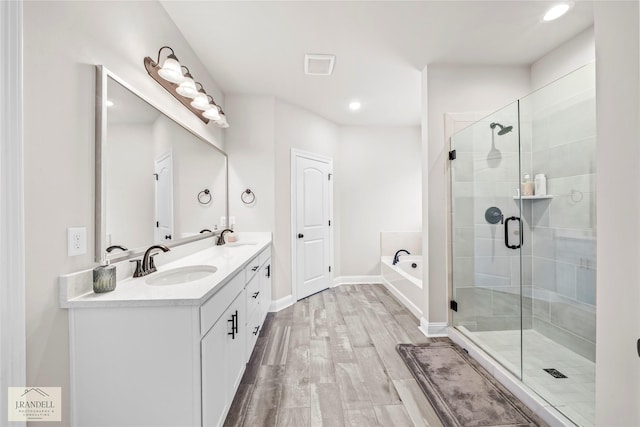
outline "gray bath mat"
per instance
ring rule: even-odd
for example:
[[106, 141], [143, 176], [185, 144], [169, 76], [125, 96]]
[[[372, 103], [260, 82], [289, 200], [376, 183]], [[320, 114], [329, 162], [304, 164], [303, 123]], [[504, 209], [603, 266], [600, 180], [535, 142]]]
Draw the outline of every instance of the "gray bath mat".
[[397, 350], [408, 367], [445, 426], [476, 427], [503, 426], [548, 426], [542, 420], [499, 383], [474, 360], [455, 344], [443, 342], [435, 342], [421, 345], [399, 344]]

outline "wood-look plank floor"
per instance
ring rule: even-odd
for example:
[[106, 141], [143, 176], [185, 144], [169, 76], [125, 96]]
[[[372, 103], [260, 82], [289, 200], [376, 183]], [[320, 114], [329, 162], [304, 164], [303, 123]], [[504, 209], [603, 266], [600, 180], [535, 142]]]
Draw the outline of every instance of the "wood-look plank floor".
[[441, 427], [440, 421], [394, 348], [399, 343], [422, 343], [430, 341], [418, 329], [418, 320], [381, 285], [342, 285], [311, 296], [277, 313], [269, 313], [224, 425], [229, 427], [286, 426], [295, 427], [318, 426], [418, 426]]

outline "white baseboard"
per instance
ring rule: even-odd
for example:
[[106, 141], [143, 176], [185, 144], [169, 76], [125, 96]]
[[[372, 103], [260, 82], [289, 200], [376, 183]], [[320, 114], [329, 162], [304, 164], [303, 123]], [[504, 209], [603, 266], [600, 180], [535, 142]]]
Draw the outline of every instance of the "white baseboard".
[[420, 321], [420, 326], [419, 328], [425, 336], [430, 337], [447, 337], [447, 330], [448, 326], [446, 322], [428, 322], [428, 320], [421, 316]]
[[382, 276], [376, 275], [371, 276], [339, 276], [334, 278], [332, 287], [347, 284], [377, 284], [382, 283]]
[[277, 300], [272, 300], [268, 311], [271, 312], [277, 312], [292, 305], [296, 302], [293, 297], [292, 295], [289, 295], [284, 297]]
[[401, 292], [394, 286], [388, 281], [382, 278], [382, 283], [402, 304], [418, 318], [421, 318], [422, 314], [422, 310], [412, 302]]
[[553, 427], [576, 427], [573, 423], [550, 404], [537, 395], [536, 393], [490, 356], [463, 334], [453, 327], [448, 327], [447, 332], [450, 339], [467, 351], [469, 355], [488, 371], [493, 377], [503, 385], [527, 406], [547, 423]]

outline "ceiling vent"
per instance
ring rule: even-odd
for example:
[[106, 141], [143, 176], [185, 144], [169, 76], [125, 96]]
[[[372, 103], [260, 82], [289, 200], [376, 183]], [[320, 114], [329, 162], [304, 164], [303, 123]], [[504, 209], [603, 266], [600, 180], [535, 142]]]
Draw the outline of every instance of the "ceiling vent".
[[305, 64], [304, 66], [305, 74], [309, 75], [320, 76], [327, 76], [332, 74], [333, 69], [335, 61], [335, 55], [321, 54], [305, 54]]

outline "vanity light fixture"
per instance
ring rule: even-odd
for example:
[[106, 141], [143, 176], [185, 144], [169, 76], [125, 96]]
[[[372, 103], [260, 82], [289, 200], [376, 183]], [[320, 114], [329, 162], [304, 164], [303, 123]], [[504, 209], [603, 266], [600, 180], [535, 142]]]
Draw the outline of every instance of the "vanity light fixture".
[[167, 46], [163, 46], [158, 53], [158, 60], [155, 64], [159, 63], [160, 53], [164, 48], [171, 50], [171, 54], [166, 58], [162, 66], [158, 71], [158, 74], [164, 79], [173, 83], [178, 83], [182, 82], [183, 78], [181, 67], [177, 57], [175, 55], [173, 49]]
[[207, 109], [209, 104], [209, 95], [207, 95], [202, 86], [200, 82], [195, 82], [196, 85], [200, 85], [200, 88], [197, 93], [190, 105], [195, 108], [199, 110], [203, 111]]
[[[212, 121], [219, 127], [226, 128], [229, 126], [223, 111], [215, 102], [213, 98], [207, 94], [201, 83], [195, 81], [189, 70], [186, 66], [181, 65], [172, 48], [168, 46], [162, 46], [158, 52], [158, 56], [156, 61], [149, 57], [144, 57], [144, 62], [145, 68], [150, 76], [177, 99], [187, 108], [205, 123]], [[161, 53], [165, 48], [171, 52], [160, 66]], [[183, 75], [183, 68], [186, 72]]]
[[186, 72], [182, 81], [176, 90], [177, 93], [185, 97], [193, 99], [197, 96], [198, 92], [193, 78], [189, 71], [189, 69], [185, 66], [181, 66], [181, 68], [185, 68]]
[[208, 103], [204, 110], [203, 116], [207, 118], [214, 121], [220, 120], [221, 118], [218, 107], [213, 100], [214, 99], [210, 96], [207, 97], [211, 99], [211, 103], [207, 100]]

